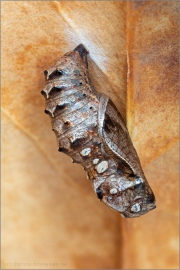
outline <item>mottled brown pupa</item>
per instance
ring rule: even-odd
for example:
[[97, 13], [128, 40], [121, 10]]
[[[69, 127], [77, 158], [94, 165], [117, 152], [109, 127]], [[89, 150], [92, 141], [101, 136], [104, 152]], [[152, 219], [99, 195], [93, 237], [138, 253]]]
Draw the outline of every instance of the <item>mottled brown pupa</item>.
[[122, 117], [111, 100], [105, 95], [96, 91], [91, 82], [88, 72], [88, 67], [87, 56], [88, 52], [84, 46], [81, 44], [72, 51], [67, 53], [52, 67], [45, 71], [46, 83], [45, 88], [40, 92], [45, 96], [46, 102], [46, 106], [45, 113], [49, 114], [51, 118], [52, 128], [56, 135], [58, 147], [59, 151], [68, 155], [72, 158], [74, 162], [79, 163], [83, 166], [98, 198], [111, 208], [121, 213], [122, 216], [127, 218], [138, 217], [148, 212], [156, 207], [154, 195], [144, 175], [135, 149], [132, 144], [130, 137]]

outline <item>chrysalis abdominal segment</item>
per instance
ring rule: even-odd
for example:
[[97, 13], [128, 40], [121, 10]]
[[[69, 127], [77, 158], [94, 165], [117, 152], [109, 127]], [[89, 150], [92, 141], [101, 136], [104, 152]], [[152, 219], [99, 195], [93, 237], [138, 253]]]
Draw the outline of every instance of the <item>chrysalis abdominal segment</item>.
[[111, 100], [105, 95], [96, 91], [91, 82], [88, 72], [88, 68], [87, 56], [88, 52], [84, 46], [81, 44], [72, 51], [67, 53], [52, 67], [45, 71], [46, 84], [42, 92], [43, 95], [46, 99], [46, 107], [45, 112], [51, 117], [52, 129], [56, 134], [59, 151], [68, 155], [72, 158], [74, 162], [82, 164], [97, 196], [100, 200], [113, 209], [121, 213], [124, 218], [138, 217], [148, 212], [156, 207], [154, 195], [145, 177], [141, 167], [139, 159], [130, 139], [128, 132], [122, 117]]

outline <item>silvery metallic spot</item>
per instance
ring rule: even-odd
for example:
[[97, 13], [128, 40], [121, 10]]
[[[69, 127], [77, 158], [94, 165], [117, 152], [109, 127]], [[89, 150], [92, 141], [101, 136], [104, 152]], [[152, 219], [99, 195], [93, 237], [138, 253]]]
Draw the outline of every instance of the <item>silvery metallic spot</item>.
[[96, 171], [101, 174], [101, 173], [105, 172], [108, 168], [108, 162], [107, 161], [103, 161], [99, 163], [96, 167]]
[[99, 162], [99, 158], [98, 160], [97, 158], [93, 160], [93, 164], [95, 165]]
[[119, 191], [115, 188], [111, 188], [113, 189], [110, 189], [110, 194], [115, 194]]
[[86, 148], [84, 149], [79, 153], [83, 156], [88, 156], [90, 154], [91, 150], [91, 148]]
[[131, 211], [134, 212], [139, 212], [141, 209], [140, 205], [138, 204], [140, 203], [138, 203], [134, 204], [131, 208]]
[[136, 184], [138, 184], [143, 183], [143, 182], [142, 178], [138, 178], [137, 180], [136, 178]]

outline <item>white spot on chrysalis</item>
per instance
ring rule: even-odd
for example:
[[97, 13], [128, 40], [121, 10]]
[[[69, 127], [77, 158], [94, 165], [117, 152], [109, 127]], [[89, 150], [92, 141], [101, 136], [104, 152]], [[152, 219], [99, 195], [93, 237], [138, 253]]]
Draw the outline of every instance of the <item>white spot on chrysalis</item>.
[[143, 183], [143, 182], [142, 178], [139, 178], [135, 180], [135, 183], [138, 184]]
[[121, 213], [121, 215], [124, 219], [125, 218], [124, 214]]
[[90, 151], [91, 153], [91, 148], [87, 148], [83, 149], [80, 153], [82, 156], [86, 156], [89, 155]]
[[134, 204], [131, 208], [131, 211], [134, 212], [139, 212], [141, 209], [139, 203]]
[[107, 161], [103, 161], [101, 162], [95, 167], [97, 172], [100, 173], [101, 173], [105, 172], [108, 168], [108, 162]]
[[99, 159], [94, 159], [93, 162], [93, 164], [97, 164], [99, 161]]
[[110, 190], [110, 194], [116, 194], [117, 193], [117, 189], [116, 188], [113, 188]]

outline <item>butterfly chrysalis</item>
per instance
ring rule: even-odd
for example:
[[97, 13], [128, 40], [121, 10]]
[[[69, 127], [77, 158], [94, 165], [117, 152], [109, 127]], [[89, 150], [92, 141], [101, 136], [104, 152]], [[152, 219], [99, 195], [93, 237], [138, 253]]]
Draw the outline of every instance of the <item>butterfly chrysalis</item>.
[[58, 146], [58, 150], [66, 154], [72, 158], [74, 162], [79, 163], [83, 166], [98, 198], [107, 205], [113, 209], [121, 213], [122, 216], [127, 218], [138, 217], [148, 212], [156, 207], [155, 198], [142, 170], [139, 159], [131, 141], [130, 137], [122, 117], [111, 100], [104, 94], [96, 91], [89, 77], [87, 56], [89, 51], [81, 44], [72, 51], [67, 53], [52, 67], [44, 72], [46, 81], [46, 85], [41, 92], [44, 96], [46, 100], [46, 107], [45, 112], [51, 117], [52, 129], [56, 134]]

